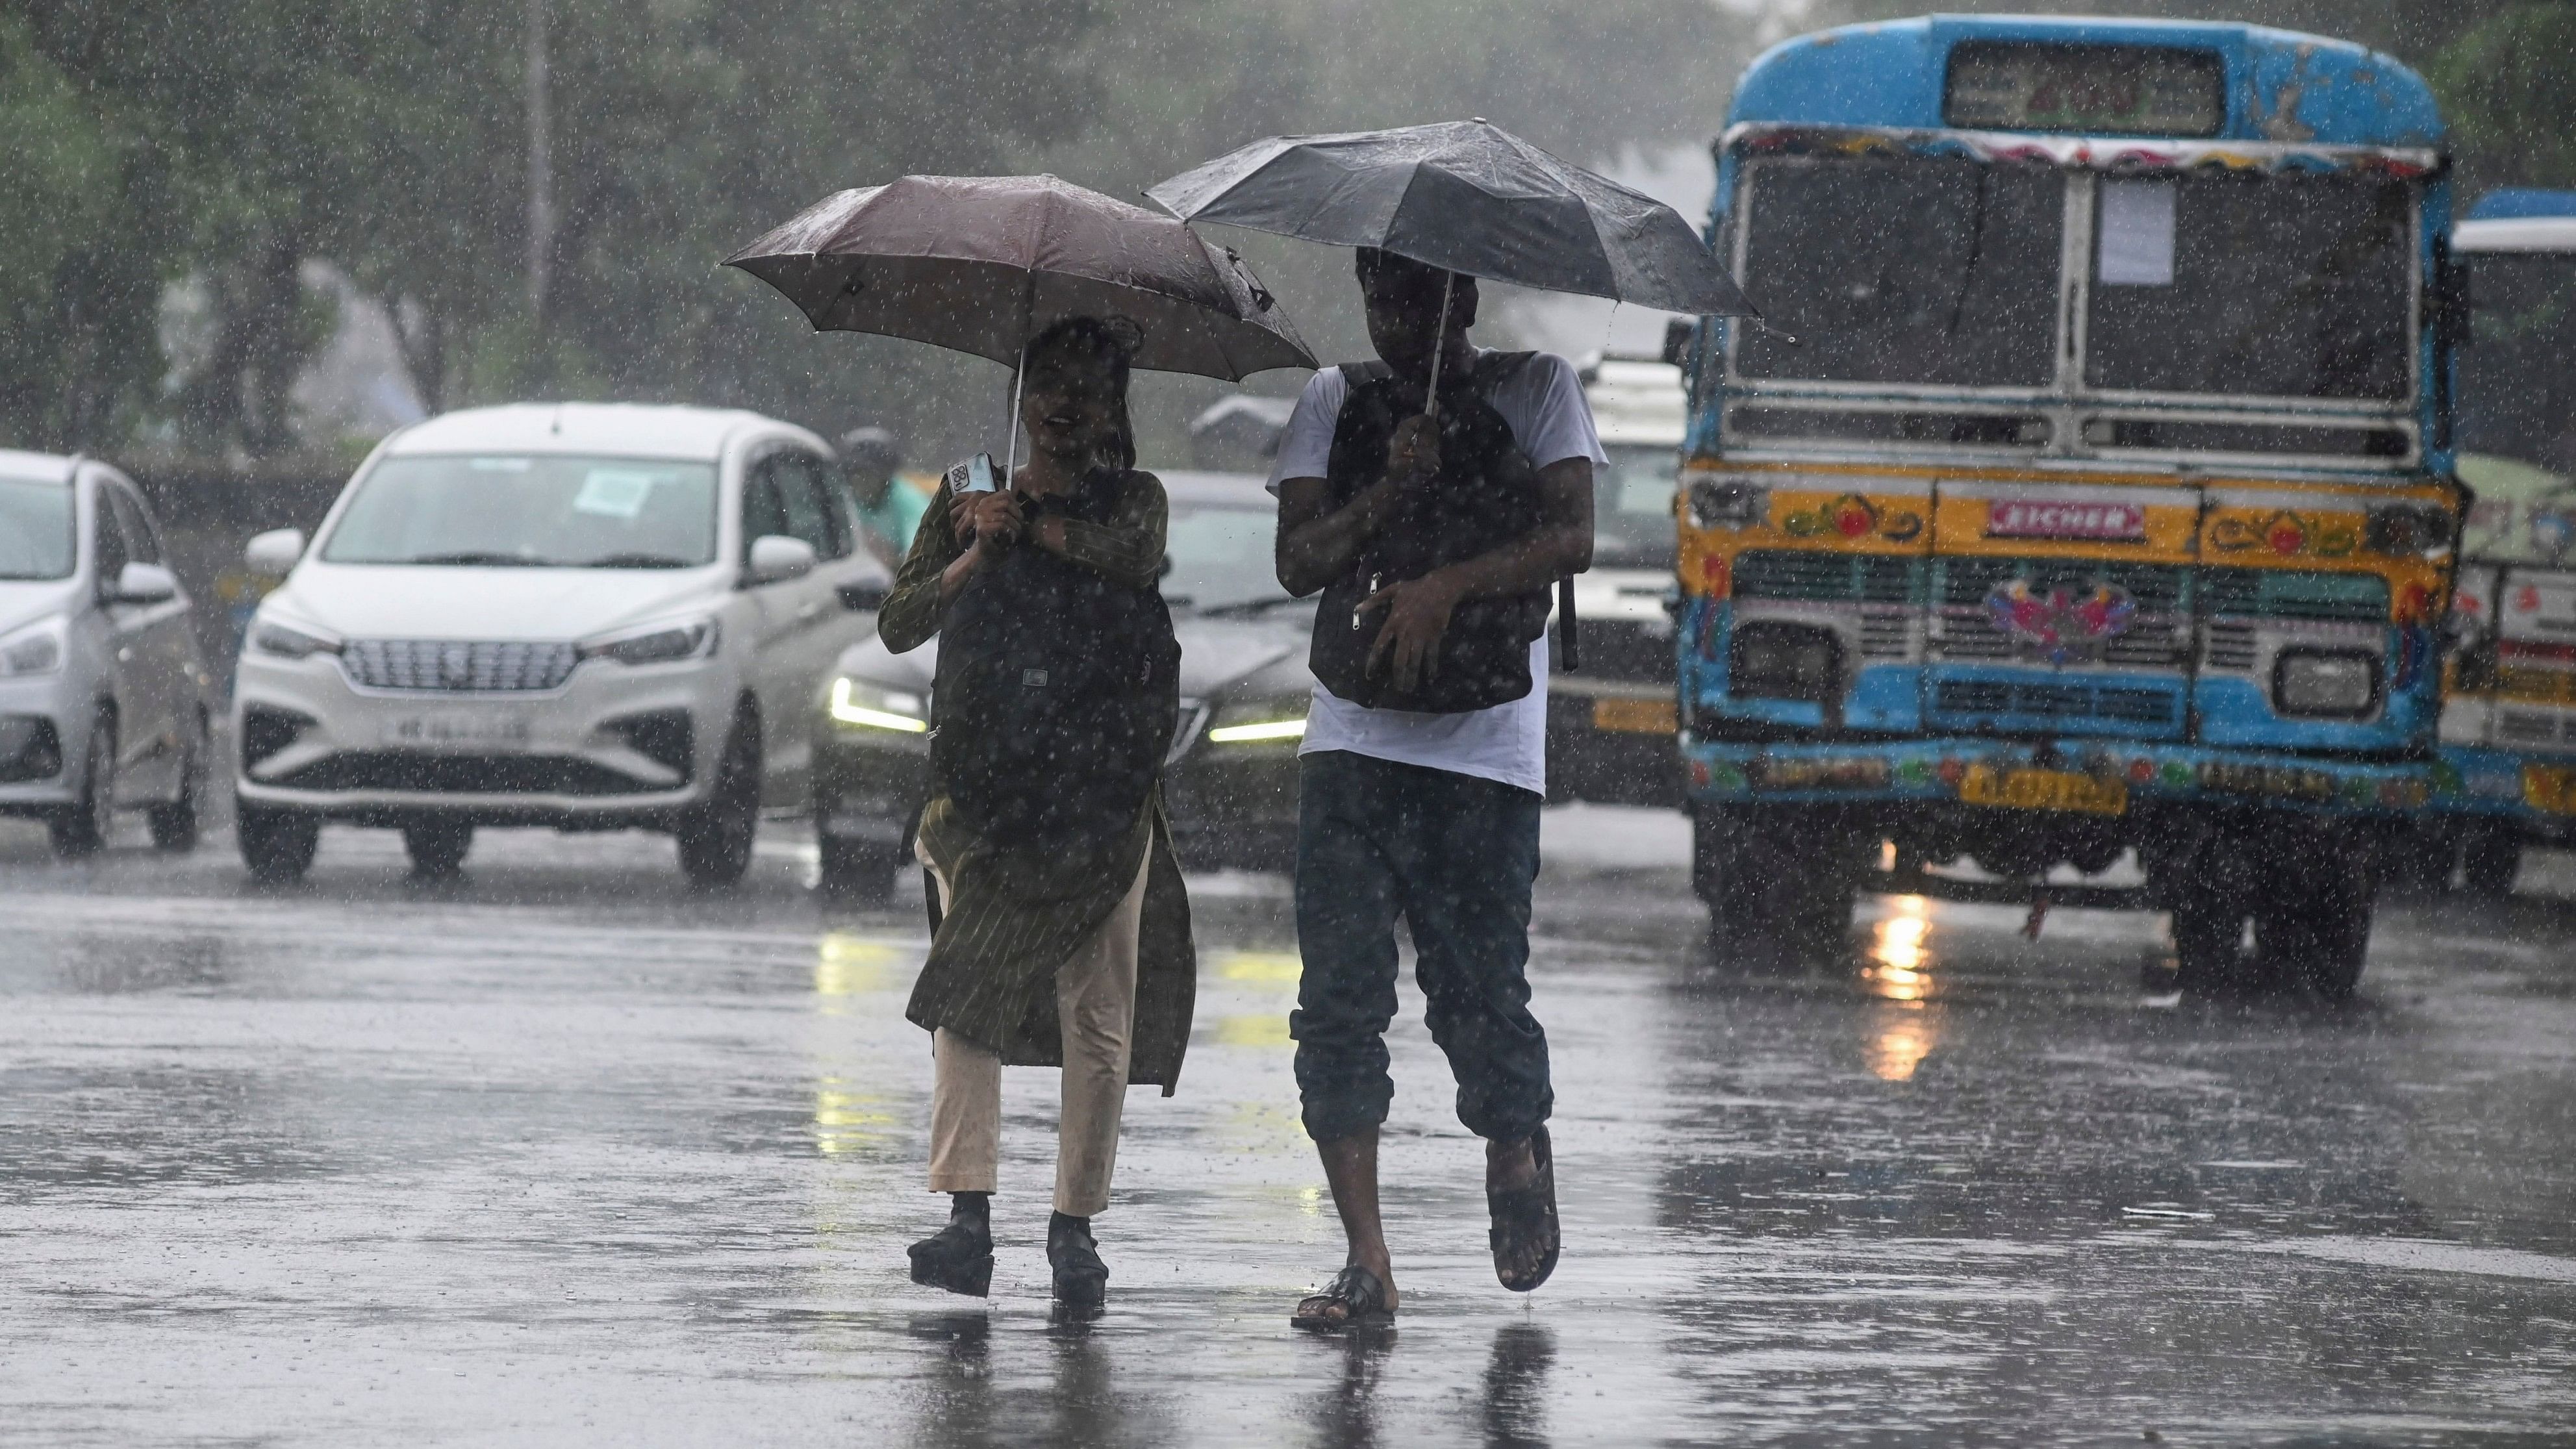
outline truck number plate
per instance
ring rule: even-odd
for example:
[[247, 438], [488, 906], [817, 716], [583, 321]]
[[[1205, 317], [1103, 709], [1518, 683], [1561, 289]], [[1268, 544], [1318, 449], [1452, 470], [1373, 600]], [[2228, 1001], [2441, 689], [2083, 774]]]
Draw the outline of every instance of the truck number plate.
[[1670, 699], [1636, 699], [1603, 697], [1593, 701], [1592, 726], [1599, 731], [1663, 734], [1669, 735], [1678, 733], [1677, 703]]
[[2550, 813], [2576, 815], [2576, 768], [2532, 764], [2523, 767], [2524, 799], [2533, 808]]
[[465, 748], [500, 751], [526, 749], [531, 739], [530, 719], [523, 713], [451, 712], [394, 717], [383, 722], [380, 738], [385, 745], [422, 749]]
[[2125, 814], [2128, 801], [2127, 785], [2076, 772], [2034, 769], [1997, 770], [1989, 766], [1973, 766], [1962, 775], [1959, 789], [1962, 802], [1983, 806], [2080, 812], [2113, 816]]

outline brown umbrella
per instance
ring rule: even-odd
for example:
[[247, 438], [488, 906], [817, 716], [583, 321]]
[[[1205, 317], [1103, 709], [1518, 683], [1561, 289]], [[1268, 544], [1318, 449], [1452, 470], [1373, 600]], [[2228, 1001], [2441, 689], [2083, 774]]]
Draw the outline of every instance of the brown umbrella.
[[1079, 315], [1128, 318], [1141, 334], [1134, 366], [1235, 380], [1270, 368], [1318, 365], [1274, 299], [1231, 249], [1212, 247], [1178, 221], [1046, 175], [1010, 177], [913, 176], [829, 196], [725, 260], [784, 292], [819, 330], [860, 331], [921, 341], [1016, 366], [1027, 340], [1059, 319]]

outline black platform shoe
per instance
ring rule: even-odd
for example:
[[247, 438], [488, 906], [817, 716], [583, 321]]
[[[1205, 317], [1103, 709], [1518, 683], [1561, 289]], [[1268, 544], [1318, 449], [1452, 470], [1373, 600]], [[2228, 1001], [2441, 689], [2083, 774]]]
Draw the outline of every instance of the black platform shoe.
[[988, 1297], [993, 1265], [993, 1246], [989, 1223], [989, 1193], [954, 1193], [951, 1220], [940, 1232], [909, 1246], [912, 1281], [967, 1296]]
[[1108, 1271], [1098, 1253], [1088, 1218], [1074, 1217], [1058, 1212], [1051, 1216], [1048, 1237], [1048, 1259], [1052, 1269], [1054, 1297], [1069, 1313], [1096, 1314], [1104, 1305]]

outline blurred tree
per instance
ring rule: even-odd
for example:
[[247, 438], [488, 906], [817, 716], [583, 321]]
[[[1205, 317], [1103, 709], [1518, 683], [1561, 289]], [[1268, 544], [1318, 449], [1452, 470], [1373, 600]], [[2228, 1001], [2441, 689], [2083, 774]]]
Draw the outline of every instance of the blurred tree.
[[162, 262], [150, 242], [158, 223], [146, 139], [133, 118], [85, 89], [38, 50], [33, 32], [22, 20], [0, 15], [0, 134], [10, 138], [0, 160], [0, 297], [0, 442], [56, 450], [103, 447], [120, 439], [161, 371], [154, 331]]
[[2501, 185], [2576, 187], [2576, 54], [2576, 7], [2561, 3], [2522, 3], [2503, 10], [2470, 29], [2433, 57], [2426, 71], [2442, 97], [2464, 170], [2480, 188]]

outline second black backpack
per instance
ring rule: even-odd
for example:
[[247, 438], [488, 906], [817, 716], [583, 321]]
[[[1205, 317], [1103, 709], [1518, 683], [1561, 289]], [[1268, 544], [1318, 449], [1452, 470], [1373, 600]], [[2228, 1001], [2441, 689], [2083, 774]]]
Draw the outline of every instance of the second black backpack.
[[[1179, 649], [1168, 609], [1155, 587], [1133, 588], [1025, 542], [1008, 550], [972, 578], [950, 604], [941, 629], [933, 702], [932, 766], [940, 786], [977, 834], [1009, 848], [1051, 848], [1107, 840], [1132, 827], [1159, 773], [1177, 725]], [[1062, 510], [1069, 516], [1104, 523], [1133, 475], [1097, 474]]]

